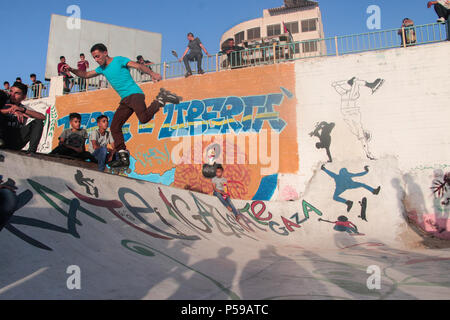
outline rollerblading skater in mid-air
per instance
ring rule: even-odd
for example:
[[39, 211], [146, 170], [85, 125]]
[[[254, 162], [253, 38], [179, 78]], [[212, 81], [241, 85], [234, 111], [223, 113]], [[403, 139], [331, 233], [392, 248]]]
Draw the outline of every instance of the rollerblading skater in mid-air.
[[91, 49], [91, 54], [99, 66], [96, 70], [90, 71], [85, 71], [74, 69], [67, 65], [64, 67], [66, 71], [71, 72], [81, 78], [86, 79], [104, 75], [111, 85], [121, 97], [120, 105], [116, 111], [111, 124], [111, 133], [115, 143], [114, 145], [117, 156], [116, 160], [110, 163], [111, 168], [127, 169], [130, 163], [129, 158], [129, 154], [126, 147], [122, 131], [123, 126], [134, 112], [141, 123], [144, 124], [152, 120], [154, 116], [166, 103], [179, 104], [182, 98], [162, 88], [158, 95], [148, 108], [145, 103], [145, 96], [143, 92], [133, 79], [130, 73], [130, 68], [134, 68], [151, 76], [154, 81], [161, 81], [161, 76], [151, 70], [146, 66], [133, 61], [125, 57], [109, 57], [107, 47], [102, 44], [96, 44]]

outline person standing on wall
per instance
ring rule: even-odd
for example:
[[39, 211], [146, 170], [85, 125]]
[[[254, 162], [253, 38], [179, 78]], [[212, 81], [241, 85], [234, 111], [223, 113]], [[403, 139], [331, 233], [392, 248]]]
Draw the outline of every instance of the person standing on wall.
[[[77, 64], [77, 66], [78, 70], [85, 71], [87, 71], [89, 68], [89, 63], [86, 59], [85, 61], [85, 57], [84, 53], [81, 53], [80, 56], [80, 60]], [[79, 87], [80, 92], [86, 90], [86, 79], [78, 79]]]
[[111, 125], [111, 131], [113, 139], [115, 143], [114, 148], [118, 155], [118, 159], [110, 163], [111, 168], [129, 167], [129, 154], [126, 147], [122, 130], [123, 126], [134, 112], [142, 124], [148, 123], [160, 109], [167, 103], [179, 104], [181, 98], [170, 92], [162, 88], [158, 95], [147, 109], [145, 102], [145, 96], [143, 92], [133, 79], [129, 69], [132, 68], [142, 71], [149, 75], [156, 81], [160, 81], [162, 76], [152, 71], [147, 67], [136, 62], [132, 61], [128, 58], [119, 56], [111, 57], [108, 54], [108, 50], [104, 44], [99, 43], [94, 45], [91, 49], [91, 53], [96, 62], [100, 65], [98, 68], [92, 71], [85, 71], [74, 69], [67, 65], [64, 67], [64, 71], [73, 73], [79, 77], [84, 79], [96, 77], [100, 75], [104, 75], [113, 88], [114, 88], [121, 98], [120, 104], [114, 115]]
[[206, 49], [203, 45], [199, 38], [195, 38], [193, 33], [188, 33], [187, 38], [189, 41], [188, 45], [183, 55], [179, 60], [179, 62], [184, 62], [187, 72], [184, 77], [188, 77], [192, 75], [192, 71], [189, 62], [192, 61], [197, 61], [197, 66], [198, 74], [204, 74], [204, 71], [202, 69], [202, 60], [203, 56], [202, 49], [209, 58], [210, 56]]
[[435, 1], [429, 1], [427, 5], [430, 9], [434, 4], [434, 8], [439, 18], [438, 18], [437, 22], [440, 23], [445, 23], [448, 19], [450, 11], [450, 0], [439, 0]]
[[66, 66], [67, 66], [66, 62], [66, 58], [63, 56], [60, 57], [60, 62], [57, 67], [58, 72], [58, 76], [63, 76], [64, 92], [65, 94], [70, 92], [74, 84], [73, 79], [73, 77], [68, 73], [64, 71]]

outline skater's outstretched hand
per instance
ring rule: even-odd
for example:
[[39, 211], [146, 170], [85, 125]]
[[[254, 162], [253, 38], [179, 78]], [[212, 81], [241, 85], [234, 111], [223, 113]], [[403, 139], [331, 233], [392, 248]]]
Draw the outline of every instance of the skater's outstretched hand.
[[153, 73], [151, 76], [153, 81], [157, 82], [162, 80], [162, 79], [161, 75], [157, 73]]

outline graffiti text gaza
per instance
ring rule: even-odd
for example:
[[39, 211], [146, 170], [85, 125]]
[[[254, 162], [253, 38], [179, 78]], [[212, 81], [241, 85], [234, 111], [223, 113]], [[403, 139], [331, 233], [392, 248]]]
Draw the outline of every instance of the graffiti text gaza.
[[159, 132], [158, 139], [177, 137], [201, 135], [217, 135], [231, 133], [233, 130], [234, 134], [253, 132], [259, 133], [263, 127], [263, 123], [267, 121], [271, 129], [280, 134], [287, 125], [285, 121], [279, 117], [279, 113], [274, 110], [274, 106], [282, 106], [284, 95], [280, 93], [254, 96], [240, 97], [235, 96], [200, 100], [194, 100], [181, 103], [177, 105], [168, 105], [164, 108], [165, 120]]

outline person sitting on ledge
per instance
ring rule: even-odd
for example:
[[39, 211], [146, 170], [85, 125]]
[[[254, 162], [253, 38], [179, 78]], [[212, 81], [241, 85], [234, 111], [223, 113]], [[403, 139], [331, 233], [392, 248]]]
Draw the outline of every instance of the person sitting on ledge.
[[92, 162], [97, 163], [96, 158], [91, 154], [85, 150], [85, 142], [89, 137], [87, 132], [85, 129], [81, 129], [81, 115], [77, 113], [70, 113], [69, 118], [71, 128], [67, 129], [63, 131], [59, 138], [59, 146], [54, 149], [50, 154], [53, 155], [61, 155], [79, 159], [82, 160], [89, 160]]
[[14, 150], [22, 150], [29, 142], [29, 147], [27, 153], [36, 153], [42, 134], [44, 127], [45, 115], [41, 113], [32, 110], [22, 104], [27, 96], [28, 86], [22, 83], [15, 82], [10, 90], [9, 95], [0, 90], [0, 147], [3, 147]]
[[439, 18], [437, 20], [438, 23], [445, 23], [448, 19], [450, 11], [450, 0], [439, 0], [435, 1], [429, 1], [427, 5], [430, 9], [434, 4], [434, 8]]

